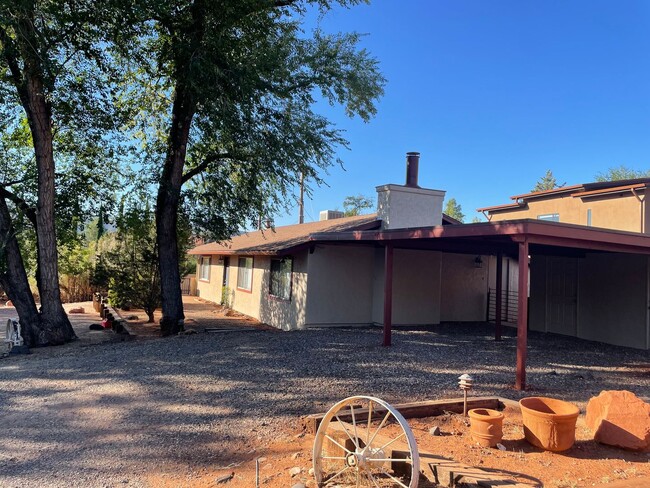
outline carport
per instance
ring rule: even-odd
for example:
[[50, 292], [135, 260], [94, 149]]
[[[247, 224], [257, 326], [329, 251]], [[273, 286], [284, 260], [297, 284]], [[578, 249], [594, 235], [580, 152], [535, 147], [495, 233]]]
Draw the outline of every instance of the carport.
[[[332, 244], [357, 244], [382, 246], [384, 250], [383, 331], [383, 346], [390, 346], [392, 329], [393, 269], [393, 249], [431, 250], [445, 252], [496, 256], [497, 266], [496, 280], [497, 286], [495, 332], [495, 340], [500, 340], [502, 329], [501, 293], [502, 269], [501, 262], [504, 256], [514, 257], [519, 261], [516, 375], [515, 388], [524, 390], [526, 385], [527, 336], [529, 323], [529, 267], [520, 264], [533, 262], [536, 256], [543, 257], [554, 256], [572, 258], [580, 258], [589, 255], [612, 254], [646, 256], [650, 255], [650, 237], [642, 234], [602, 229], [555, 222], [527, 219], [523, 220], [389, 230], [373, 230], [312, 234], [310, 241]], [[644, 258], [643, 267], [634, 270], [636, 283], [642, 283], [646, 288], [638, 292], [637, 296], [644, 295], [644, 304], [634, 304], [643, 307], [643, 323], [635, 323], [645, 340], [645, 349], [650, 349], [650, 322], [648, 312], [650, 288], [650, 267]], [[611, 276], [617, 274], [626, 281], [628, 276], [620, 276], [618, 269], [610, 269]], [[530, 300], [534, 299], [531, 287]], [[589, 300], [585, 300], [585, 306], [589, 306]]]

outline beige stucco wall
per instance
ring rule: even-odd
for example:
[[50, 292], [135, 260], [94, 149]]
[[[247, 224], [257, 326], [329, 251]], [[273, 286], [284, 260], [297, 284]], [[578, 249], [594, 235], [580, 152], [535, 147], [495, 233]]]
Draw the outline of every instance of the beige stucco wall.
[[636, 232], [642, 232], [645, 227], [646, 233], [650, 228], [644, 226], [644, 221], [646, 217], [643, 213], [641, 204], [633, 194], [626, 194], [584, 199], [566, 196], [529, 201], [526, 207], [512, 210], [495, 212], [491, 216], [491, 222], [529, 218], [536, 219], [541, 215], [559, 213], [560, 222], [582, 225], [587, 225], [587, 210], [591, 208], [591, 226]]
[[307, 267], [309, 278], [306, 303], [307, 310], [306, 317], [306, 325], [358, 325], [371, 323], [374, 249], [369, 247], [322, 245], [317, 245], [313, 254], [309, 254]]
[[292, 256], [293, 262], [291, 293], [291, 300], [282, 300], [269, 295], [270, 266], [271, 258], [265, 257], [259, 257], [259, 269], [261, 273], [261, 285], [259, 319], [263, 322], [283, 330], [293, 330], [305, 327], [306, 313], [307, 281], [308, 257], [307, 251], [303, 251]]
[[[393, 313], [392, 320], [394, 325], [424, 325], [440, 323], [440, 302], [441, 252], [395, 249], [393, 259], [393, 299], [392, 303]], [[374, 323], [383, 324], [384, 263], [384, 249], [377, 249], [374, 258], [373, 309], [372, 319]]]
[[483, 267], [478, 269], [475, 265], [476, 255], [464, 254], [442, 253], [441, 284], [441, 305], [440, 320], [457, 322], [468, 321], [484, 321], [486, 316], [488, 283], [488, 261], [487, 256], [483, 256]]
[[[198, 296], [204, 299], [217, 303], [221, 303], [223, 271], [223, 266], [219, 260], [219, 256], [212, 255], [209, 270], [209, 281], [202, 280], [197, 277], [196, 289]], [[200, 266], [197, 262], [197, 269], [196, 276], [200, 277]]]

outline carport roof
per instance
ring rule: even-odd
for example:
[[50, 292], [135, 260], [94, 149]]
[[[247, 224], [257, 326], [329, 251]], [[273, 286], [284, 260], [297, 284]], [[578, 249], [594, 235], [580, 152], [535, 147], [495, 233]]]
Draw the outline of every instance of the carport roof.
[[494, 254], [498, 252], [517, 253], [517, 243], [527, 241], [530, 246], [531, 253], [540, 254], [557, 252], [553, 248], [566, 248], [584, 250], [641, 254], [650, 254], [650, 236], [638, 233], [598, 228], [532, 219], [523, 219], [510, 221], [490, 222], [458, 225], [386, 230], [362, 230], [343, 232], [331, 232], [315, 233], [310, 236], [310, 242], [345, 243], [360, 243], [391, 244], [395, 247], [404, 248], [437, 250], [449, 252], [488, 254]]

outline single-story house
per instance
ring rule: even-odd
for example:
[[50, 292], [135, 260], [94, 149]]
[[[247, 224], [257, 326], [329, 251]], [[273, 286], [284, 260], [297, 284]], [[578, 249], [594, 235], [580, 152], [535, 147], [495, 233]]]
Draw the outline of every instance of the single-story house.
[[430, 325], [442, 322], [485, 321], [489, 308], [490, 289], [494, 291], [495, 337], [500, 339], [505, 291], [514, 288], [518, 291], [516, 323], [518, 336], [517, 387], [525, 388], [526, 341], [528, 328], [650, 350], [650, 236], [634, 232], [602, 229], [547, 220], [527, 219], [458, 225], [442, 215], [444, 191], [420, 188], [417, 183], [418, 152], [407, 154], [407, 184], [378, 186], [377, 214], [354, 217], [325, 220], [246, 233], [223, 243], [207, 243], [190, 251], [199, 257], [197, 290], [201, 297], [223, 304], [284, 330], [329, 326], [378, 324], [384, 327], [384, 345], [390, 345], [392, 325]]

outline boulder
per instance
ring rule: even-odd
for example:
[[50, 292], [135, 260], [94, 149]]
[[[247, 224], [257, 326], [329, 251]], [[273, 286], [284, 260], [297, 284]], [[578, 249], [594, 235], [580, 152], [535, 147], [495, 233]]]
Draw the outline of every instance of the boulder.
[[629, 391], [602, 391], [599, 396], [590, 398], [586, 410], [586, 424], [594, 433], [594, 438], [597, 442], [630, 450], [644, 450], [650, 448], [650, 404], [645, 402]]
[[85, 313], [85, 311], [83, 307], [76, 307], [78, 308], [74, 308], [70, 309], [68, 313], [71, 314], [81, 314]]

